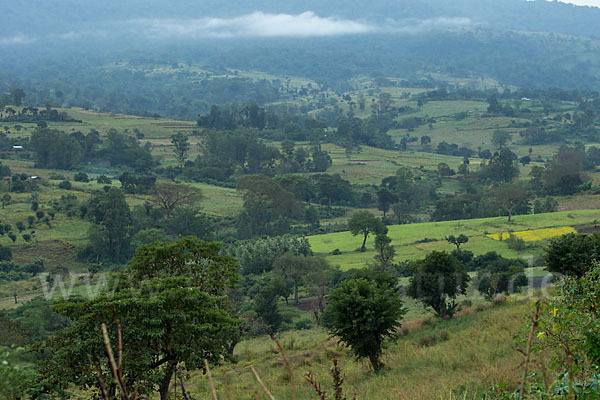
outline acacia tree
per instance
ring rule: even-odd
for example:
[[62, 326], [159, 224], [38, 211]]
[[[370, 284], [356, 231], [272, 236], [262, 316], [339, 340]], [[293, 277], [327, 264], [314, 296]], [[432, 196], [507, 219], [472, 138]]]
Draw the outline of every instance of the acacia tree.
[[380, 219], [368, 211], [360, 211], [353, 215], [348, 222], [348, 228], [354, 237], [355, 235], [362, 234], [364, 238], [360, 251], [363, 252], [366, 250], [366, 242], [369, 235], [373, 233], [377, 235], [385, 230], [385, 227]]
[[470, 278], [465, 269], [463, 264], [458, 261], [455, 257], [445, 252], [434, 251], [422, 260], [416, 262], [413, 276], [411, 277], [408, 289], [408, 295], [419, 300], [427, 307], [431, 307], [438, 316], [444, 318], [452, 318], [456, 308], [454, 300], [457, 296], [466, 292]]
[[[57, 392], [64, 391], [73, 386], [86, 390], [99, 387], [95, 366], [108, 364], [100, 329], [102, 322], [109, 325], [111, 342], [116, 343], [115, 321], [119, 321], [123, 329], [123, 380], [132, 391], [149, 395], [157, 392], [162, 400], [167, 400], [169, 384], [178, 366], [188, 370], [203, 368], [203, 359], [215, 365], [223, 359], [229, 359], [228, 345], [237, 335], [239, 322], [227, 300], [226, 291], [238, 282], [237, 265], [233, 259], [220, 255], [221, 245], [217, 243], [207, 243], [193, 237], [186, 237], [174, 242], [164, 243], [158, 242], [141, 247], [121, 277], [115, 293], [104, 293], [91, 300], [76, 298], [58, 303], [54, 308], [58, 313], [70, 318], [72, 324], [41, 345], [44, 351], [53, 356], [41, 362], [40, 371], [45, 386]], [[117, 389], [108, 370], [102, 370], [102, 376], [113, 399]]]
[[155, 204], [165, 210], [165, 211], [170, 218], [172, 213], [177, 207], [184, 206], [193, 206], [203, 198], [202, 193], [200, 189], [185, 185], [179, 185], [168, 182], [157, 182], [154, 185], [151, 193]]
[[327, 305], [321, 319], [332, 337], [338, 337], [343, 344], [349, 348], [357, 359], [368, 358], [374, 370], [379, 371], [383, 365], [380, 360], [385, 340], [394, 340], [401, 325], [401, 320], [406, 311], [399, 294], [396, 290], [397, 278], [387, 274], [371, 271], [367, 274], [358, 274], [347, 279], [327, 296]]
[[521, 203], [527, 199], [528, 195], [527, 190], [520, 186], [515, 184], [505, 184], [492, 191], [490, 195], [493, 204], [502, 209], [508, 213], [508, 222], [511, 222], [512, 215], [515, 208]]
[[457, 247], [457, 250], [460, 250], [460, 246], [465, 243], [466, 243], [470, 240], [469, 239], [466, 235], [462, 234], [461, 234], [457, 236], [452, 235], [448, 236], [447, 239], [448, 243], [453, 244]]

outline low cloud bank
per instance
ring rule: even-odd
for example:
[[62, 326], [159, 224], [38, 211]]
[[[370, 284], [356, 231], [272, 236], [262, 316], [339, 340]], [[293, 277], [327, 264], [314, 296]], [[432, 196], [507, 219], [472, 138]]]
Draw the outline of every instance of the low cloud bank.
[[113, 39], [126, 40], [137, 37], [148, 39], [248, 38], [305, 37], [320, 37], [376, 33], [381, 34], [392, 34], [396, 33], [415, 34], [438, 29], [446, 29], [471, 25], [471, 21], [467, 18], [402, 19], [396, 20], [389, 19], [377, 23], [318, 16], [311, 10], [296, 15], [256, 12], [232, 18], [160, 18], [111, 21], [89, 26], [85, 28], [47, 34], [43, 39], [29, 36], [19, 33], [0, 37], [0, 46], [13, 46], [29, 44], [45, 39], [55, 41]]
[[354, 21], [332, 18], [318, 17], [311, 10], [297, 15], [283, 14], [269, 14], [261, 12], [256, 12], [238, 17], [226, 19], [222, 18], [182, 19], [145, 19], [132, 21], [146, 33], [160, 37], [176, 36], [181, 37], [219, 37], [223, 38], [242, 37], [294, 37], [325, 36], [367, 33], [374, 31], [374, 26]]
[[135, 26], [147, 35], [158, 37], [184, 37], [188, 38], [201, 37], [216, 37], [225, 38], [248, 37], [302, 37], [376, 33], [417, 33], [435, 29], [456, 27], [470, 25], [471, 21], [467, 18], [438, 18], [422, 20], [415, 19], [399, 20], [388, 20], [381, 24], [377, 24], [329, 17], [321, 17], [310, 11], [296, 15], [256, 12], [238, 17], [226, 19], [221, 18], [181, 19], [140, 19], [131, 21]]

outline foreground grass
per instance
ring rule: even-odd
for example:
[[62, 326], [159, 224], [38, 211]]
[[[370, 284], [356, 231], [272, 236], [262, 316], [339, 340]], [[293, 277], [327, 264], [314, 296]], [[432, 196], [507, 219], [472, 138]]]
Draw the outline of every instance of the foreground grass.
[[[496, 233], [579, 225], [595, 223], [600, 217], [600, 213], [596, 210], [575, 210], [552, 213], [515, 216], [509, 224], [506, 217], [487, 218], [388, 226], [389, 234], [396, 251], [396, 260], [408, 259], [412, 260], [422, 258], [430, 252], [436, 250], [444, 250], [451, 251], [454, 247], [444, 239], [449, 235], [465, 234], [470, 237], [469, 242], [462, 248], [473, 251], [477, 255], [492, 251], [496, 251], [506, 257], [516, 257], [535, 256], [540, 254], [542, 242], [532, 242], [531, 246], [519, 252], [508, 248], [505, 242], [494, 240], [485, 235]], [[325, 256], [332, 265], [340, 265], [342, 269], [361, 267], [368, 261], [372, 260], [374, 256], [374, 237], [370, 236], [367, 242], [368, 251], [364, 252], [357, 251], [362, 243], [362, 237], [352, 235], [347, 231], [307, 237], [314, 252]], [[329, 254], [336, 249], [342, 253], [337, 255]]]
[[[449, 321], [426, 318], [414, 319], [403, 324], [404, 336], [395, 344], [390, 345], [384, 354], [385, 370], [378, 375], [370, 371], [366, 362], [355, 362], [347, 350], [332, 339], [319, 327], [310, 330], [282, 333], [281, 340], [291, 364], [298, 399], [317, 398], [313, 390], [305, 381], [303, 375], [312, 371], [325, 388], [329, 388], [331, 380], [329, 372], [333, 357], [337, 359], [346, 379], [345, 387], [348, 394], [356, 392], [359, 399], [430, 399], [449, 398], [451, 393], [461, 395], [468, 392], [469, 397], [483, 393], [491, 385], [498, 382], [505, 382], [516, 386], [519, 372], [518, 368], [521, 358], [515, 350], [514, 334], [522, 328], [529, 306], [522, 302], [511, 302], [488, 310], [483, 307], [465, 309], [457, 319]], [[291, 399], [290, 380], [276, 345], [267, 336], [242, 342], [236, 349], [237, 364], [227, 364], [213, 371], [217, 390], [222, 395], [228, 391], [231, 399], [251, 399], [255, 391], [261, 391], [248, 367], [253, 364], [266, 385], [277, 399]], [[192, 374], [187, 384], [191, 393], [200, 398], [210, 398], [208, 381], [199, 371]], [[423, 345], [430, 338], [439, 343], [429, 346]], [[448, 340], [439, 339], [447, 335]]]

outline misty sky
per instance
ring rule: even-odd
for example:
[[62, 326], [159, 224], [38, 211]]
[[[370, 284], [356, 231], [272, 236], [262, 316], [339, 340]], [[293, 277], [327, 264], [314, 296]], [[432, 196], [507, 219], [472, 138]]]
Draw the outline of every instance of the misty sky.
[[593, 6], [600, 7], [600, 0], [559, 0], [561, 1], [578, 5], [587, 6]]
[[[436, 16], [428, 19], [406, 18], [394, 19], [385, 15], [378, 20], [374, 19], [350, 18], [337, 17], [327, 13], [311, 11], [307, 8], [304, 12], [290, 13], [259, 11], [249, 11], [218, 17], [200, 13], [201, 17], [187, 16], [167, 17], [155, 16], [150, 13], [144, 17], [136, 17], [131, 14], [124, 14], [124, 19], [107, 19], [83, 25], [72, 25], [60, 30], [60, 24], [43, 33], [28, 30], [26, 25], [20, 25], [21, 29], [3, 32], [0, 25], [0, 46], [21, 45], [43, 41], [45, 39], [65, 41], [79, 39], [96, 39], [120, 37], [138, 37], [171, 39], [226, 38], [251, 37], [298, 37], [352, 35], [372, 33], [420, 33], [431, 30], [473, 26], [482, 23], [478, 18]], [[600, 0], [558, 0], [567, 3], [600, 7]]]

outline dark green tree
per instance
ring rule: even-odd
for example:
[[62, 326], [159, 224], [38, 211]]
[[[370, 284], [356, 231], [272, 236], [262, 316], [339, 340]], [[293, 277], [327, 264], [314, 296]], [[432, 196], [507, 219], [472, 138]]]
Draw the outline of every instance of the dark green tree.
[[518, 163], [513, 160], [513, 153], [508, 148], [504, 148], [499, 152], [495, 152], [490, 159], [487, 165], [482, 166], [481, 173], [482, 177], [501, 183], [510, 182], [519, 175], [519, 170]]
[[108, 258], [115, 262], [122, 262], [127, 255], [129, 248], [132, 222], [130, 210], [122, 191], [114, 187], [105, 192], [96, 192], [89, 201], [88, 212], [88, 216], [94, 224], [90, 229], [88, 233], [90, 245], [99, 256]]
[[[206, 243], [192, 237], [185, 237], [175, 242], [163, 243], [159, 242], [141, 247], [121, 277], [114, 293], [101, 294], [92, 300], [77, 298], [58, 303], [54, 308], [58, 313], [69, 317], [71, 324], [42, 345], [44, 351], [53, 354], [41, 363], [40, 370], [45, 386], [60, 392], [74, 387], [85, 389], [98, 387], [95, 365], [109, 365], [99, 325], [105, 322], [109, 327], [109, 334], [112, 343], [117, 343], [115, 321], [120, 321], [123, 337], [123, 378], [130, 390], [149, 395], [158, 394], [161, 400], [167, 400], [171, 380], [178, 366], [188, 370], [203, 368], [203, 359], [214, 365], [230, 357], [227, 350], [229, 341], [237, 335], [239, 320], [235, 317], [225, 294], [238, 280], [235, 260], [220, 255], [221, 245], [217, 243]], [[108, 371], [103, 369], [103, 378], [107, 385], [111, 398], [115, 398], [117, 388]]]
[[337, 337], [344, 345], [348, 347], [357, 359], [368, 358], [374, 370], [379, 371], [383, 365], [380, 360], [384, 345], [386, 340], [394, 340], [401, 325], [401, 320], [406, 311], [396, 287], [397, 279], [371, 270], [370, 273], [351, 277], [347, 279], [327, 296], [327, 305], [322, 317], [323, 322], [332, 337]]
[[497, 294], [504, 293], [513, 294], [516, 289], [528, 285], [528, 280], [525, 275], [523, 265], [517, 264], [508, 259], [501, 258], [497, 261], [492, 263], [486, 268], [478, 271], [475, 287], [481, 293], [488, 299], [493, 299]]
[[377, 193], [377, 201], [378, 209], [383, 212], [383, 217], [385, 218], [387, 213], [392, 205], [398, 201], [398, 197], [386, 189], [380, 189]]
[[254, 305], [254, 310], [258, 316], [265, 324], [268, 333], [272, 338], [279, 330], [283, 320], [278, 304], [278, 300], [283, 297], [286, 298], [289, 296], [289, 290], [284, 279], [279, 276], [264, 277], [257, 282], [256, 292], [253, 297]]
[[548, 271], [568, 275], [583, 276], [592, 266], [593, 262], [599, 259], [600, 255], [600, 236], [596, 234], [584, 234], [570, 233], [551, 240], [545, 252], [545, 259]]
[[456, 310], [456, 304], [454, 300], [457, 296], [466, 292], [470, 278], [462, 264], [453, 256], [445, 252], [434, 251], [422, 260], [415, 262], [414, 267], [414, 275], [411, 277], [408, 289], [408, 295], [421, 301], [425, 307], [431, 307], [438, 316], [444, 318], [451, 318]]
[[192, 235], [204, 240], [209, 240], [214, 236], [213, 225], [210, 219], [196, 208], [184, 206], [175, 209], [172, 214], [171, 218], [163, 219], [161, 225], [168, 234], [174, 236], [183, 235], [185, 236]]
[[171, 136], [171, 143], [173, 143], [175, 156], [178, 162], [180, 167], [183, 168], [188, 153], [190, 148], [190, 144], [188, 138], [188, 136], [181, 132], [178, 133]]
[[387, 229], [384, 229], [384, 231], [380, 232], [376, 235], [375, 242], [375, 248], [376, 254], [374, 258], [377, 262], [382, 270], [386, 270], [391, 264], [395, 255], [395, 249], [391, 244], [392, 240], [387, 234]]
[[462, 234], [461, 234], [456, 237], [453, 235], [448, 236], [447, 239], [448, 243], [455, 245], [457, 248], [457, 250], [460, 250], [460, 246], [465, 243], [466, 243], [470, 240], [469, 239], [466, 235]]

